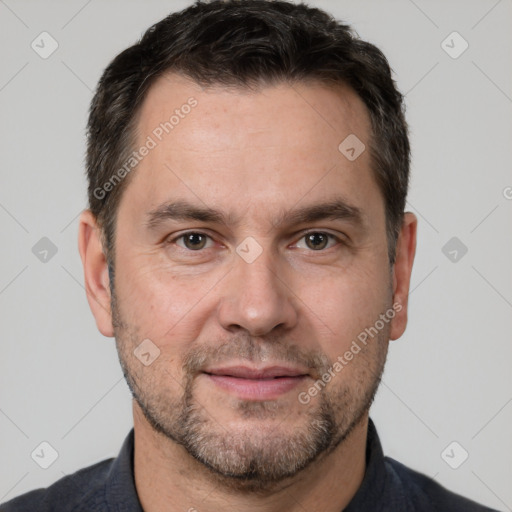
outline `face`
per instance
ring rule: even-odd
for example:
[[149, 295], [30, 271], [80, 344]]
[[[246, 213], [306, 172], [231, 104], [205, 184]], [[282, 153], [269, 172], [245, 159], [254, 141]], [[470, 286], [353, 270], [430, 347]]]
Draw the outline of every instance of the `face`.
[[[159, 80], [151, 89], [140, 111], [137, 147], [151, 146], [131, 176], [119, 205], [115, 246], [115, 298], [112, 305], [113, 324], [120, 360], [130, 388], [148, 423], [214, 472], [245, 485], [268, 486], [294, 474], [334, 450], [366, 415], [382, 373], [395, 314], [393, 276], [389, 263], [383, 198], [372, 175], [368, 150], [353, 161], [337, 148], [352, 133], [369, 148], [370, 120], [363, 102], [349, 88], [329, 89], [319, 84], [269, 85], [255, 92], [217, 88], [205, 89], [173, 74]], [[145, 364], [133, 352], [144, 341]]]

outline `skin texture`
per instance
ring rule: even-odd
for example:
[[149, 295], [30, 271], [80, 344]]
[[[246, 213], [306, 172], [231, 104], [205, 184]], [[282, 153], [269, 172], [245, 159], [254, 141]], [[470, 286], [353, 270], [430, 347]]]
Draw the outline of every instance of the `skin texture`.
[[[401, 337], [407, 323], [407, 298], [416, 242], [416, 217], [406, 213], [398, 242], [396, 263], [389, 268], [384, 201], [371, 171], [369, 150], [350, 162], [337, 147], [351, 133], [369, 146], [370, 120], [363, 102], [347, 86], [331, 89], [316, 83], [277, 84], [254, 91], [216, 87], [205, 89], [178, 75], [167, 75], [153, 84], [139, 114], [138, 139], [140, 146], [171, 113], [193, 97], [198, 104], [144, 157], [130, 177], [118, 209], [115, 264], [115, 286], [111, 289], [98, 227], [89, 210], [81, 214], [79, 242], [88, 299], [101, 334], [115, 337], [122, 367], [134, 397], [135, 455], [135, 483], [144, 510], [188, 510], [213, 511], [223, 507], [247, 511], [308, 510], [339, 511], [349, 503], [364, 477], [368, 411], [384, 366], [389, 340]], [[268, 399], [247, 398], [219, 386], [205, 371], [237, 364], [259, 369], [277, 365], [300, 369], [304, 376], [289, 390]], [[165, 203], [178, 200], [224, 212], [226, 222], [168, 219], [148, 228], [149, 213]], [[307, 393], [364, 330], [374, 325], [386, 311], [394, 314], [329, 381], [305, 404], [298, 399], [300, 393]], [[339, 198], [360, 212], [359, 220], [329, 218], [297, 223], [290, 221], [290, 210], [325, 203]], [[146, 367], [133, 353], [145, 338], [160, 349], [158, 357]], [[189, 245], [181, 235], [187, 232], [203, 233]], [[239, 248], [257, 256], [250, 264]]]

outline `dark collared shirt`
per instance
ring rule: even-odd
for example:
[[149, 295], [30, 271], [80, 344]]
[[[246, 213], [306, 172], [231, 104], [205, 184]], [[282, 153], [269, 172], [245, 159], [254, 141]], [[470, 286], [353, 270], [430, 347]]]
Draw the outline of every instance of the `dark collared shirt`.
[[[134, 482], [133, 460], [134, 446], [134, 433], [133, 428], [126, 438], [117, 458], [103, 461], [61, 479], [46, 489], [33, 490], [0, 506], [0, 512], [142, 512]], [[400, 463], [384, 455], [374, 424], [370, 419], [369, 423], [366, 458], [367, 466], [363, 481], [358, 491], [344, 512], [496, 512], [449, 491], [433, 480], [408, 468]]]

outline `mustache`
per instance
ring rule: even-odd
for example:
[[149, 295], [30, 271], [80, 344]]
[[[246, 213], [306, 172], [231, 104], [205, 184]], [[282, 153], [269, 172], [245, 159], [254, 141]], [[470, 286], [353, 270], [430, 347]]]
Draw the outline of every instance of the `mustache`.
[[262, 364], [296, 366], [307, 368], [312, 377], [319, 378], [333, 365], [327, 355], [319, 351], [302, 349], [299, 345], [284, 342], [282, 337], [255, 338], [248, 335], [241, 335], [215, 346], [205, 345], [192, 348], [184, 357], [182, 367], [185, 374], [192, 375], [199, 374], [208, 366], [216, 365], [225, 366], [236, 361], [237, 363], [244, 362], [261, 365]]

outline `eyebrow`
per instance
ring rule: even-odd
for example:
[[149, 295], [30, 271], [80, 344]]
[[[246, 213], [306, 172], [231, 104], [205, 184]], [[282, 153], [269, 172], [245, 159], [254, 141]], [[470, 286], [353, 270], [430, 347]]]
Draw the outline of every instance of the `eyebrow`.
[[[275, 228], [284, 225], [295, 225], [323, 220], [340, 220], [347, 221], [359, 227], [363, 227], [365, 217], [361, 209], [348, 203], [342, 198], [334, 198], [329, 201], [293, 209], [289, 211], [280, 212], [272, 224]], [[162, 224], [168, 221], [188, 221], [192, 220], [229, 226], [238, 224], [238, 220], [233, 214], [226, 214], [221, 211], [204, 206], [199, 206], [184, 200], [176, 200], [164, 203], [147, 213], [146, 227], [150, 230], [155, 230]]]

